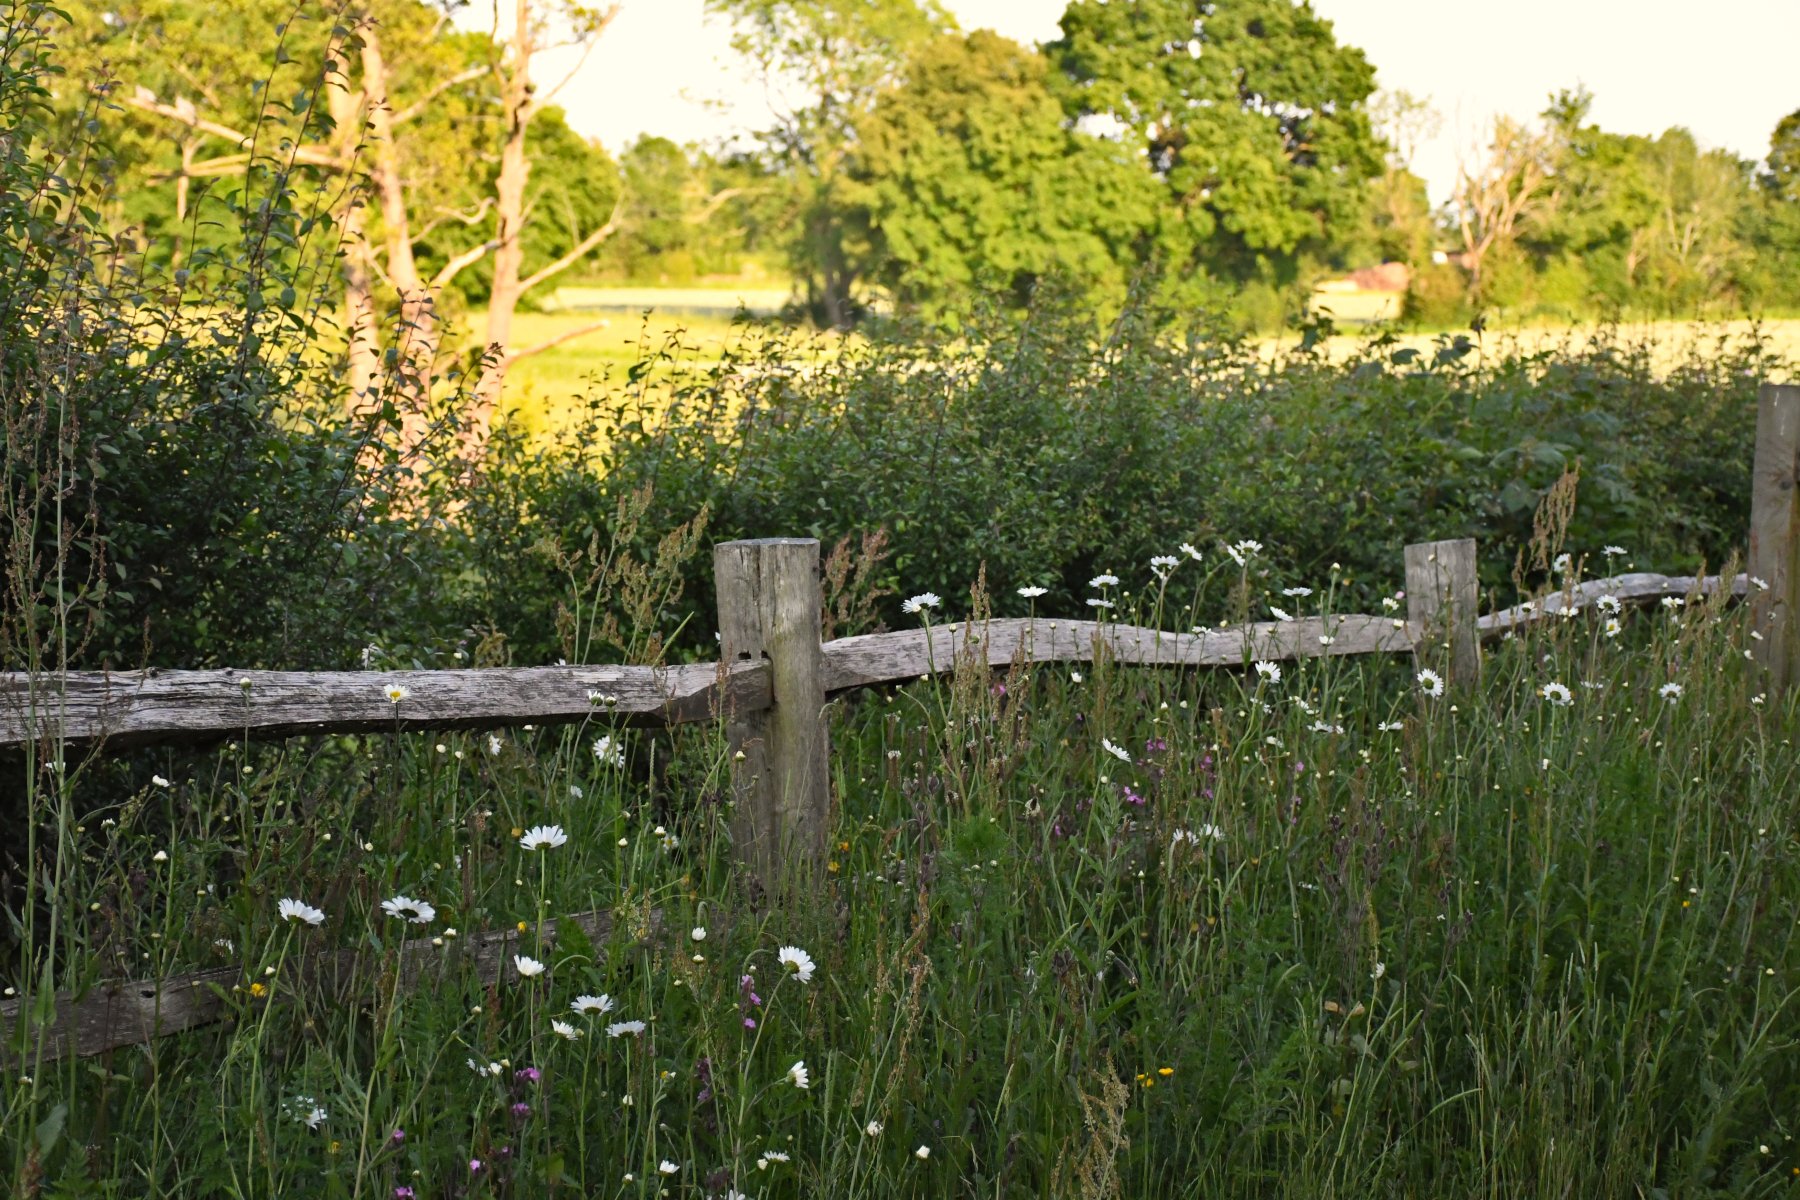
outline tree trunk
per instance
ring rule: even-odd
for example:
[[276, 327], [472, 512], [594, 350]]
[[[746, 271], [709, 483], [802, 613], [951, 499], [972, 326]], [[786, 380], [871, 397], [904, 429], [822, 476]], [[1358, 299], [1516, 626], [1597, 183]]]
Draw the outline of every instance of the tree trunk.
[[441, 336], [432, 287], [421, 277], [414, 257], [399, 148], [395, 140], [388, 91], [388, 71], [374, 26], [366, 24], [362, 32], [362, 67], [370, 134], [370, 176], [380, 207], [385, 236], [387, 274], [399, 294], [400, 312], [394, 386], [402, 420], [398, 452], [401, 463], [411, 462], [418, 454], [429, 432], [428, 404]]
[[[347, 410], [353, 418], [366, 415], [381, 390], [379, 320], [374, 298], [370, 257], [362, 197], [354, 191], [347, 199], [341, 221], [340, 256], [345, 295], [348, 384]], [[332, 142], [343, 161], [350, 161], [362, 126], [362, 96], [352, 94], [347, 85], [347, 73], [340, 68], [327, 82], [327, 100], [333, 124]], [[334, 40], [326, 53], [336, 61], [344, 48], [341, 41]]]
[[530, 0], [516, 0], [514, 50], [510, 70], [503, 80], [502, 99], [508, 125], [496, 187], [496, 241], [493, 276], [486, 318], [485, 349], [475, 394], [462, 431], [463, 457], [471, 465], [480, 459], [504, 383], [514, 316], [520, 296], [523, 255], [522, 231], [529, 171], [526, 141], [532, 110], [531, 58], [533, 50]]

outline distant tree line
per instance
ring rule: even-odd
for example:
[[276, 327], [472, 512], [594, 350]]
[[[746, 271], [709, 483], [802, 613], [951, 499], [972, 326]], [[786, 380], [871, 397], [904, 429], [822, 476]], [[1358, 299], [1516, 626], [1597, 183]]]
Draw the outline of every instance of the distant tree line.
[[[1501, 119], [1464, 162], [1450, 203], [1434, 210], [1411, 158], [1435, 119], [1426, 101], [1376, 90], [1375, 67], [1308, 6], [1288, 0], [1071, 0], [1056, 40], [1033, 50], [986, 31], [963, 33], [936, 0], [707, 0], [711, 17], [731, 23], [737, 48], [792, 104], [736, 148], [686, 147], [649, 135], [614, 153], [574, 133], [540, 64], [547, 48], [593, 45], [616, 10], [563, 0], [514, 0], [510, 21], [479, 31], [423, 0], [71, 0], [61, 103], [70, 120], [92, 121], [111, 158], [98, 199], [115, 228], [139, 231], [144, 252], [177, 265], [217, 235], [205, 204], [283, 148], [339, 239], [354, 391], [425, 379], [442, 361], [438, 324], [461, 311], [486, 309], [482, 361], [463, 364], [490, 406], [507, 364], [535, 348], [512, 344], [511, 313], [573, 278], [679, 283], [765, 266], [794, 281], [794, 307], [822, 325], [849, 328], [880, 307], [948, 321], [996, 298], [1022, 305], [1042, 285], [1091, 297], [1102, 312], [1135, 287], [1176, 311], [1212, 310], [1263, 328], [1295, 315], [1319, 278], [1386, 262], [1405, 263], [1410, 317], [1447, 324], [1483, 311], [1679, 313], [1800, 309], [1800, 110], [1780, 121], [1762, 165], [1702, 147], [1680, 127], [1653, 138], [1610, 133], [1592, 123], [1587, 92], [1559, 93], [1535, 122]], [[378, 351], [377, 314], [397, 312], [408, 335], [398, 354]]]

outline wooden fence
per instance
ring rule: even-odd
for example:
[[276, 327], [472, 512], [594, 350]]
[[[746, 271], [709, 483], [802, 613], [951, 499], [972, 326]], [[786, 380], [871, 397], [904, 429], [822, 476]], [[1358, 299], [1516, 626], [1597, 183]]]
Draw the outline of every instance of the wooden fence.
[[[727, 542], [714, 549], [722, 661], [670, 667], [556, 667], [395, 672], [157, 671], [0, 676], [0, 749], [35, 744], [40, 754], [161, 742], [365, 731], [481, 728], [622, 718], [641, 725], [723, 721], [733, 759], [734, 845], [747, 873], [768, 890], [804, 886], [824, 859], [830, 809], [825, 705], [837, 693], [945, 672], [971, 656], [997, 669], [1017, 663], [1088, 662], [1101, 654], [1120, 664], [1204, 667], [1368, 653], [1411, 654], [1442, 669], [1452, 686], [1469, 686], [1480, 674], [1479, 642], [1591, 607], [1605, 594], [1631, 604], [1717, 592], [1748, 596], [1762, 640], [1755, 644], [1772, 691], [1800, 680], [1800, 387], [1763, 386], [1759, 399], [1748, 573], [1732, 578], [1631, 574], [1587, 582], [1513, 608], [1477, 615], [1476, 543], [1468, 539], [1415, 544], [1405, 548], [1406, 616], [1344, 615], [1264, 622], [1191, 635], [1085, 620], [998, 619], [822, 641], [819, 545], [809, 538]], [[233, 1010], [220, 986], [237, 975], [232, 969], [169, 980], [116, 983], [57, 998], [45, 1052], [90, 1054], [221, 1019]], [[347, 951], [318, 957], [302, 972], [343, 994], [364, 956]], [[469, 940], [466, 952], [486, 981], [501, 977], [509, 932]], [[11, 1043], [23, 1001], [0, 1003], [0, 1035]], [[445, 955], [425, 940], [405, 946], [404, 961], [437, 961]], [[597, 930], [610, 920], [599, 913], [567, 918]]]

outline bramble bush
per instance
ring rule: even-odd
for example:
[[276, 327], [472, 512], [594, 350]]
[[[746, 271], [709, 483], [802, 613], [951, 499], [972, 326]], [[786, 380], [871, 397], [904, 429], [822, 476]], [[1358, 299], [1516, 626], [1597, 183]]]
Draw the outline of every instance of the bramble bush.
[[[1295, 352], [1265, 362], [1251, 344], [1204, 325], [1175, 336], [1163, 315], [1133, 309], [1104, 330], [1076, 310], [1047, 306], [1018, 321], [1000, 317], [949, 336], [917, 327], [884, 331], [824, 358], [778, 332], [746, 326], [718, 363], [698, 365], [675, 344], [654, 355], [619, 390], [596, 395], [582, 431], [534, 467], [533, 486], [508, 508], [509, 538], [584, 538], [606, 527], [620, 496], [648, 491], [651, 506], [634, 521], [634, 538], [648, 539], [705, 510], [713, 538], [888, 534], [885, 619], [894, 620], [899, 587], [953, 589], [985, 567], [1003, 613], [1023, 610], [1016, 586], [1047, 586], [1052, 601], [1079, 607], [1091, 575], [1137, 565], [1183, 541], [1216, 555], [1221, 543], [1250, 537], [1268, 546], [1268, 576], [1316, 576], [1334, 561], [1344, 568], [1350, 602], [1366, 605], [1396, 584], [1405, 543], [1468, 535], [1482, 542], [1482, 583], [1502, 598], [1515, 591], [1513, 550], [1529, 541], [1535, 508], [1565, 473], [1580, 475], [1573, 538], [1582, 546], [1623, 545], [1641, 568], [1672, 572], [1720, 562], [1745, 540], [1756, 383], [1784, 369], [1755, 337], [1693, 345], [1671, 370], [1652, 370], [1652, 346], [1603, 328], [1574, 350], [1538, 351], [1451, 335], [1425, 355], [1375, 335], [1346, 361], [1329, 361], [1317, 350], [1328, 328], [1311, 327]], [[561, 581], [519, 555], [484, 571], [487, 612], [535, 655], [550, 654], [538, 612], [553, 608]], [[693, 560], [679, 610], [692, 647], [710, 647], [710, 563]], [[1191, 597], [1203, 609], [1221, 598]]]

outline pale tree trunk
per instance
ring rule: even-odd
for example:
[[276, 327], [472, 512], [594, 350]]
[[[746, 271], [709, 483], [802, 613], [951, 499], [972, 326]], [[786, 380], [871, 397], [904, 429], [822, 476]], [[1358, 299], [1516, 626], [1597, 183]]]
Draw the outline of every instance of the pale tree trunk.
[[433, 287], [422, 278], [414, 256], [403, 173], [388, 92], [388, 70], [374, 26], [366, 25], [362, 32], [362, 69], [370, 136], [370, 177], [382, 215], [386, 245], [386, 271], [400, 298], [398, 343], [393, 384], [402, 421], [398, 451], [403, 464], [416, 457], [429, 432], [428, 406], [441, 337]]
[[524, 253], [522, 233], [530, 165], [525, 142], [532, 113], [531, 59], [534, 48], [530, 0], [516, 0], [513, 57], [502, 87], [502, 101], [507, 124], [495, 194], [496, 230], [493, 277], [486, 316], [485, 349], [475, 394], [464, 422], [462, 437], [465, 462], [478, 462], [483, 452], [504, 383], [515, 312], [522, 292], [521, 275]]
[[[381, 387], [379, 317], [375, 301], [362, 195], [353, 192], [347, 197], [340, 225], [341, 274], [345, 290], [348, 385], [347, 411], [354, 417], [363, 416], [376, 403]], [[336, 72], [327, 84], [327, 100], [334, 127], [333, 141], [343, 161], [351, 161], [362, 124], [362, 98], [350, 92], [344, 72]], [[326, 52], [335, 60], [343, 49], [342, 42], [335, 39]]]

